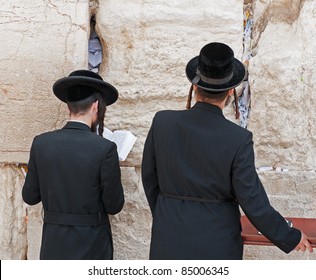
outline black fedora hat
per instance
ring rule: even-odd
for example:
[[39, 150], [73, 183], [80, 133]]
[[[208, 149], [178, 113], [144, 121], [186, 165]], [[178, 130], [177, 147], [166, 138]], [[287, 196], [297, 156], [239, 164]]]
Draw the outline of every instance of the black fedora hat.
[[203, 89], [214, 92], [221, 92], [238, 86], [244, 79], [246, 71], [242, 62], [234, 58], [234, 52], [230, 47], [222, 43], [214, 42], [206, 45], [201, 49], [199, 56], [195, 57], [189, 61], [186, 67], [186, 74], [191, 83]]
[[67, 77], [62, 78], [56, 81], [53, 86], [53, 91], [57, 98], [64, 102], [72, 102], [81, 100], [87, 98], [97, 91], [102, 95], [105, 101], [107, 106], [113, 104], [117, 100], [118, 96], [118, 92], [116, 88], [110, 84], [104, 81], [100, 75], [91, 71], [87, 70], [76, 70]]

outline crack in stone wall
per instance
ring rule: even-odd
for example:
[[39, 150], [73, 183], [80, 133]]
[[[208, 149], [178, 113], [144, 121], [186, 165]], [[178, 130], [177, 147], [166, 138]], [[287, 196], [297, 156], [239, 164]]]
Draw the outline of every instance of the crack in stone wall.
[[[65, 37], [65, 54], [64, 56], [65, 60], [65, 64], [68, 63], [69, 58], [68, 57], [69, 48], [70, 42], [70, 38], [74, 31], [82, 29], [82, 30], [86, 32], [89, 30], [86, 30], [84, 26], [81, 25], [74, 22], [73, 19], [72, 15], [68, 13], [62, 11], [63, 3], [60, 1], [48, 0], [44, 0], [45, 5], [50, 9], [54, 9], [57, 13], [59, 15], [66, 18], [68, 23], [68, 29], [67, 34]], [[96, 2], [98, 1], [94, 1], [92, 2]]]
[[90, 18], [96, 15], [98, 11], [99, 7], [99, 0], [90, 0], [89, 5], [89, 10]]
[[249, 70], [248, 70], [251, 57], [252, 57], [252, 41], [253, 19], [253, 0], [245, 0], [243, 8], [244, 23], [243, 25], [244, 29], [243, 36], [243, 50], [242, 61], [246, 69], [246, 76], [242, 84], [241, 83], [241, 88], [238, 92], [238, 105], [240, 114], [239, 119], [239, 123], [241, 127], [247, 128], [250, 116], [251, 106], [251, 92], [249, 82]]
[[88, 64], [89, 70], [94, 72], [97, 73], [99, 72], [99, 67], [102, 61], [102, 45], [100, 41], [99, 37], [96, 31], [95, 30], [95, 17], [93, 14], [90, 19], [90, 33], [88, 45]]

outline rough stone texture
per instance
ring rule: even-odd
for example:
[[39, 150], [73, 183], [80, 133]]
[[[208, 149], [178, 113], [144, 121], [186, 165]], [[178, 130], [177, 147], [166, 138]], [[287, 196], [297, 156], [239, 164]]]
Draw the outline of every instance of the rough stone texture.
[[[0, 231], [0, 259], [38, 259], [41, 239], [41, 204], [34, 207], [26, 207], [20, 197], [23, 175], [21, 170], [14, 162], [27, 162], [32, 138], [41, 132], [62, 127], [68, 117], [65, 108], [52, 94], [51, 87], [56, 79], [67, 74], [75, 68], [87, 68], [87, 49], [89, 33], [89, 15], [96, 14], [96, 29], [103, 45], [103, 59], [100, 73], [106, 81], [115, 84], [121, 94], [118, 102], [108, 108], [105, 123], [111, 130], [122, 129], [129, 130], [139, 138], [126, 161], [121, 163], [122, 177], [126, 198], [126, 203], [121, 213], [111, 217], [116, 259], [148, 259], [151, 225], [151, 214], [147, 204], [140, 178], [140, 168], [143, 146], [152, 118], [156, 111], [164, 109], [184, 109], [189, 86], [184, 70], [188, 60], [199, 53], [200, 47], [211, 41], [221, 41], [231, 45], [237, 58], [242, 58], [243, 14], [243, 0], [224, 1], [152, 0], [148, 1], [98, 0], [66, 0], [24, 1], [10, 0], [2, 4], [0, 16], [0, 33], [6, 40], [0, 42], [0, 110], [1, 114], [0, 133], [0, 221], [3, 226]], [[316, 162], [315, 103], [314, 88], [316, 56], [316, 42], [310, 38], [314, 31], [316, 4], [311, 0], [278, 1], [254, 0], [253, 56], [250, 61], [249, 78], [252, 91], [252, 109], [248, 128], [253, 131], [257, 166], [287, 167], [287, 172], [258, 172], [273, 205], [283, 216], [306, 217], [315, 217], [316, 213]], [[315, 254], [293, 252], [287, 255], [274, 247], [245, 246], [245, 259], [315, 259]], [[234, 122], [233, 108], [231, 104], [225, 110], [225, 115]]]
[[315, 9], [315, 1], [305, 1], [277, 1], [279, 4], [273, 4], [268, 1], [255, 1], [260, 3], [255, 11], [256, 19], [254, 37], [255, 52], [250, 64], [250, 80], [252, 84], [253, 98], [253, 112], [251, 120], [251, 128], [254, 132], [254, 138], [256, 143], [257, 165], [272, 165], [286, 166], [291, 170], [316, 170], [316, 134], [314, 122], [316, 115], [315, 109], [316, 102], [314, 81], [316, 73], [315, 69], [316, 57], [315, 50], [316, 44], [315, 40], [311, 40], [310, 28], [316, 24]]
[[42, 227], [43, 223], [42, 216], [42, 204], [40, 203], [34, 206], [27, 206], [28, 221], [27, 226], [27, 241], [28, 245], [27, 252], [27, 259], [30, 260], [37, 260], [39, 259], [39, 255], [42, 235]]
[[71, 70], [78, 67], [86, 68], [87, 62], [87, 38], [89, 29], [88, 10], [89, 4], [88, 0], [55, 1], [51, 0], [42, 1], [38, 0], [27, 1], [12, 0], [1, 3], [0, 24], [0, 34], [5, 40], [0, 41], [0, 111], [1, 116], [0, 131], [5, 133], [0, 133], [0, 161], [17, 162], [27, 162], [30, 144], [34, 136], [44, 131], [59, 127], [65, 118], [66, 112], [60, 102], [53, 96], [51, 88], [53, 83], [57, 78], [68, 75]]
[[0, 166], [0, 239], [0, 259], [4, 260], [13, 259], [25, 259], [27, 252], [26, 222], [26, 208], [22, 201], [21, 192], [21, 188], [24, 180], [24, 176], [20, 168], [19, 168], [14, 164], [1, 163]]

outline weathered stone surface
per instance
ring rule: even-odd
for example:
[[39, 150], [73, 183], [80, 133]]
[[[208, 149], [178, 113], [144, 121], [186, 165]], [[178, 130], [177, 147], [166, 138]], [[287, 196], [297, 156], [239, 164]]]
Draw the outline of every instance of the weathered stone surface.
[[28, 218], [27, 231], [27, 241], [28, 245], [27, 252], [27, 259], [32, 260], [37, 260], [39, 259], [40, 249], [42, 234], [42, 227], [43, 223], [42, 212], [42, 204], [40, 203], [34, 206], [28, 206], [27, 209]]
[[315, 172], [298, 171], [280, 172], [272, 172], [258, 173], [264, 186], [271, 199], [271, 204], [277, 208], [281, 214], [285, 216], [300, 217], [311, 218], [315, 217], [316, 209], [316, 187]]
[[316, 115], [314, 108], [316, 102], [314, 81], [316, 77], [315, 66], [316, 60], [315, 49], [316, 45], [315, 40], [311, 40], [311, 33], [316, 22], [316, 18], [312, 15], [315, 11], [315, 1], [305, 1], [276, 1], [277, 3], [269, 1], [256, 1], [258, 7], [255, 11], [254, 45], [255, 49], [250, 65], [250, 78], [253, 96], [252, 113], [250, 127], [254, 132], [255, 145], [258, 165], [274, 165], [287, 166], [291, 169], [298, 170], [316, 170], [316, 134], [314, 122]]
[[27, 249], [26, 224], [26, 208], [22, 201], [21, 190], [24, 180], [24, 176], [20, 168], [19, 168], [14, 164], [1, 163], [0, 166], [0, 239], [0, 259], [13, 259], [17, 260], [22, 259], [26, 259]]
[[42, 1], [38, 0], [26, 1], [10, 0], [1, 4], [0, 25], [1, 36], [6, 39], [0, 41], [0, 104], [1, 119], [0, 128], [0, 161], [19, 162], [25, 162], [28, 157], [28, 153], [32, 139], [36, 134], [59, 127], [66, 117], [66, 110], [53, 94], [51, 89], [53, 83], [56, 79], [67, 75], [75, 68], [86, 68], [87, 62], [87, 38], [89, 30], [89, 23], [88, 10], [89, 0], [69, 1]]
[[101, 70], [105, 77], [118, 86], [121, 100], [129, 100], [137, 104], [147, 99], [156, 102], [161, 99], [167, 101], [187, 95], [189, 85], [185, 75], [185, 67], [188, 60], [199, 53], [201, 47], [211, 41], [221, 41], [230, 44], [234, 50], [237, 57], [241, 57], [242, 47], [242, 27], [243, 15], [242, 1], [193, 1], [167, 1], [113, 1], [100, 1], [99, 10], [96, 17], [97, 23], [96, 28], [104, 44], [104, 60]]

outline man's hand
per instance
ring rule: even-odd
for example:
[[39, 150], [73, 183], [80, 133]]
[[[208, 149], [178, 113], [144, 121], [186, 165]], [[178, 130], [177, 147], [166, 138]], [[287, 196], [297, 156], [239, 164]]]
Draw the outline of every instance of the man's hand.
[[301, 239], [299, 243], [295, 248], [296, 251], [300, 251], [300, 250], [304, 252], [306, 249], [310, 251], [308, 252], [313, 252], [313, 248], [307, 238], [305, 234], [301, 231]]

